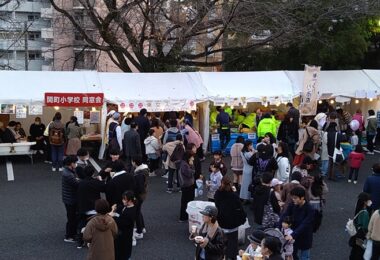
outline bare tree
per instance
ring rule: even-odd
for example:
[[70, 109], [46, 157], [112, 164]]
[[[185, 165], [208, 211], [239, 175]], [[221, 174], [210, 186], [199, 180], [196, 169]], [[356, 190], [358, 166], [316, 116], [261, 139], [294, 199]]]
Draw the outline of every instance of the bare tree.
[[[143, 72], [165, 70], [164, 67], [197, 66], [206, 67], [224, 64], [223, 53], [244, 49], [275, 45], [285, 45], [299, 40], [305, 37], [315, 37], [315, 31], [335, 20], [355, 20], [379, 13], [378, 1], [372, 0], [361, 1], [351, 0], [240, 0], [221, 1], [215, 0], [134, 0], [76, 0], [82, 7], [89, 24], [85, 26], [76, 19], [74, 11], [66, 6], [60, 5], [61, 1], [55, 0], [49, 0], [55, 10], [64, 16], [78, 33], [82, 35], [86, 47], [106, 53], [109, 57], [122, 71], [129, 72], [136, 70]], [[239, 33], [247, 35], [246, 40], [237, 43], [228, 39]], [[90, 24], [96, 31], [85, 29]]]

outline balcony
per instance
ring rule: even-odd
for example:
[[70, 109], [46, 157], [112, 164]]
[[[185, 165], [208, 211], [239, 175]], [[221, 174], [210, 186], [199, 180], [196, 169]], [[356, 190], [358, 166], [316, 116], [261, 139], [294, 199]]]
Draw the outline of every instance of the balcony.
[[46, 60], [44, 61], [49, 60], [53, 59], [53, 52], [51, 48], [49, 47], [42, 47], [41, 49], [41, 53], [42, 57]]
[[41, 11], [41, 18], [44, 19], [52, 19], [53, 17], [53, 8], [51, 7], [49, 8], [42, 8]]
[[44, 39], [53, 39], [54, 37], [54, 32], [53, 28], [42, 28], [41, 31], [41, 38]]
[[36, 13], [40, 13], [42, 8], [48, 8], [51, 6], [50, 3], [46, 2], [36, 2], [20, 1], [19, 5], [15, 2], [17, 1], [12, 1], [11, 3], [4, 6], [0, 8], [0, 11], [6, 11], [13, 12], [11, 11], [21, 12]]

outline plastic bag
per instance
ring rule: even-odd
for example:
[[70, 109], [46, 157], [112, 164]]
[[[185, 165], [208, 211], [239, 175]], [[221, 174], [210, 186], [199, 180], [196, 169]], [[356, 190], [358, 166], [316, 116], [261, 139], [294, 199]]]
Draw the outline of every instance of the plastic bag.
[[202, 179], [197, 179], [196, 182], [195, 197], [196, 198], [203, 195], [204, 184]]

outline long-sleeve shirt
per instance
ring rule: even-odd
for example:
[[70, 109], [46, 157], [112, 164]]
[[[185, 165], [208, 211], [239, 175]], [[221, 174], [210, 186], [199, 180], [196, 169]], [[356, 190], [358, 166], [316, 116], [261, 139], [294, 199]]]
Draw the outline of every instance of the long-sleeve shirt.
[[207, 197], [211, 199], [214, 199], [215, 192], [218, 190], [221, 185], [221, 181], [223, 177], [220, 171], [216, 172], [212, 172], [210, 175], [210, 184], [208, 187], [208, 192]]

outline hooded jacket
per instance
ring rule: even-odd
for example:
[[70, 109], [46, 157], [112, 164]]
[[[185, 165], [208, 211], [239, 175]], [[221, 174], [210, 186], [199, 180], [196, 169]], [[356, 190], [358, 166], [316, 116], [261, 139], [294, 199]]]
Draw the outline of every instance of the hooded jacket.
[[259, 122], [258, 129], [258, 137], [264, 137], [266, 133], [270, 132], [271, 133], [272, 133], [275, 138], [277, 134], [277, 129], [275, 121], [271, 118], [264, 118]]
[[114, 243], [114, 238], [116, 237], [118, 230], [117, 226], [113, 218], [107, 215], [95, 215], [88, 223], [83, 234], [83, 240], [90, 243], [90, 244], [87, 256], [87, 260], [115, 260]]
[[156, 154], [159, 149], [160, 149], [160, 145], [158, 140], [154, 135], [147, 137], [144, 141], [146, 152], [147, 156], [149, 154]]

